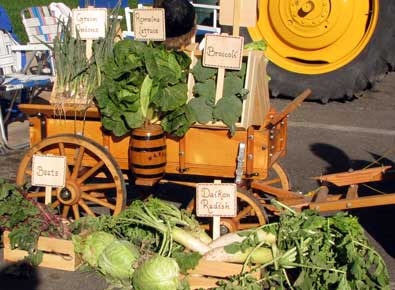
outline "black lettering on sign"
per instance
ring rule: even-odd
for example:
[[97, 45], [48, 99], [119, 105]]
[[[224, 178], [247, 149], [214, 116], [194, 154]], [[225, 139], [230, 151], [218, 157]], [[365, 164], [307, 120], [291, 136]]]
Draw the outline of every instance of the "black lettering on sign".
[[238, 51], [237, 51], [233, 49], [230, 51], [216, 51], [214, 47], [212, 46], [210, 46], [206, 49], [208, 49], [208, 53], [207, 51], [208, 56], [216, 57], [229, 58], [235, 59], [239, 57]]
[[59, 171], [55, 170], [51, 169], [53, 170], [47, 170], [42, 167], [43, 166], [38, 166], [37, 169], [37, 175], [40, 176], [52, 176], [56, 177], [59, 176]]

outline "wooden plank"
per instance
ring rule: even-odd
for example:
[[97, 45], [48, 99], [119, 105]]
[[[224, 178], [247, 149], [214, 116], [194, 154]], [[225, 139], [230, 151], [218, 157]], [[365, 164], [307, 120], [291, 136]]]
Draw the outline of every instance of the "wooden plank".
[[[21, 104], [17, 107], [23, 112], [29, 115], [36, 115], [39, 113], [49, 117], [54, 117], [58, 116], [59, 111], [58, 111], [56, 106], [51, 104]], [[63, 116], [75, 118], [75, 113], [77, 110], [77, 117], [83, 117], [85, 112], [78, 110], [75, 106], [65, 105], [63, 111], [64, 115]], [[86, 109], [86, 118], [95, 118], [100, 119], [100, 113], [97, 107], [93, 106]]]
[[237, 264], [222, 262], [217, 262], [204, 260], [202, 259], [194, 270], [189, 271], [190, 274], [194, 274], [205, 275], [222, 278], [228, 277], [228, 276], [240, 274], [242, 270], [242, 264]]
[[353, 199], [342, 199], [335, 201], [327, 201], [320, 203], [319, 202], [311, 203], [308, 208], [323, 212], [350, 209], [371, 207], [376, 206], [395, 204], [395, 192], [390, 194], [378, 195], [360, 197]]
[[[74, 247], [72, 241], [68, 240], [63, 240], [52, 238], [40, 237], [38, 243], [37, 248], [44, 252], [42, 261], [39, 266], [42, 267], [57, 269], [67, 271], [75, 271], [80, 263], [74, 252]], [[10, 242], [9, 237], [9, 232], [5, 231], [3, 234], [4, 254], [4, 260], [10, 262], [17, 262], [23, 260], [27, 255], [27, 251], [17, 249], [11, 250]]]
[[304, 200], [304, 196], [295, 192], [289, 191], [279, 188], [264, 184], [264, 180], [262, 181], [253, 181], [251, 185], [252, 188], [257, 189], [275, 196], [280, 200], [295, 199], [299, 199], [302, 201]]
[[303, 92], [295, 99], [281, 112], [275, 115], [274, 118], [271, 119], [270, 122], [269, 126], [273, 126], [280, 122], [281, 122], [282, 119], [286, 118], [288, 114], [289, 114], [297, 108], [312, 92], [310, 89], [307, 89]]
[[220, 279], [211, 278], [196, 276], [188, 276], [188, 278], [187, 279], [191, 290], [202, 289], [207, 289], [214, 288], [218, 286], [217, 283]]
[[321, 182], [326, 181], [334, 184], [338, 186], [343, 186], [347, 185], [364, 183], [369, 182], [380, 181], [384, 180], [384, 176], [385, 172], [389, 170], [393, 166], [385, 166], [381, 167], [378, 167], [366, 169], [357, 170], [350, 172], [337, 173], [333, 174], [325, 175], [317, 177], [312, 178], [318, 180]]

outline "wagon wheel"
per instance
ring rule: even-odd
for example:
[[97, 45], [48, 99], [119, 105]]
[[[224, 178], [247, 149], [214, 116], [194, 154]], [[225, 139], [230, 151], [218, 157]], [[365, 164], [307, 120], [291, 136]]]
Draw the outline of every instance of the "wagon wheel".
[[[255, 180], [256, 183], [261, 184], [267, 185], [281, 189], [289, 191], [291, 188], [291, 183], [287, 173], [280, 163], [278, 161], [273, 164], [269, 171], [269, 174], [267, 178], [263, 180]], [[276, 197], [272, 195], [271, 196], [270, 192], [264, 192], [257, 189], [253, 188], [254, 191], [253, 194], [261, 203], [264, 208], [270, 212], [276, 211], [273, 206], [270, 205], [270, 200]]]
[[278, 162], [274, 163], [269, 171], [269, 177], [264, 180], [260, 180], [259, 183], [260, 183], [280, 188], [286, 190], [290, 190], [291, 188], [291, 183], [290, 181], [287, 173], [280, 163], [277, 161]]
[[[87, 215], [95, 216], [103, 212], [104, 208], [114, 215], [119, 213], [125, 208], [126, 202], [126, 191], [124, 179], [121, 171], [118, 165], [114, 159], [102, 146], [91, 140], [85, 137], [73, 135], [59, 135], [47, 138], [35, 145], [26, 153], [21, 162], [17, 174], [16, 181], [17, 185], [22, 186], [30, 184], [32, 173], [32, 158], [34, 154], [50, 154], [58, 156], [66, 156], [67, 161], [66, 176], [66, 186], [60, 189], [52, 188], [52, 200], [51, 207], [59, 210], [59, 213], [65, 218], [74, 216], [74, 219], [79, 219], [81, 215]], [[45, 187], [29, 186], [27, 196], [36, 199], [40, 202], [44, 202], [45, 194]]]
[[[251, 191], [238, 187], [237, 190], [237, 213], [236, 217], [230, 218], [221, 218], [221, 227], [220, 231], [222, 235], [227, 233], [250, 228], [257, 227], [261, 225], [266, 224], [267, 220], [266, 216], [265, 209], [258, 199], [254, 197]], [[203, 218], [198, 218], [202, 228], [206, 230], [210, 229], [211, 219]], [[187, 210], [191, 212], [195, 212], [195, 199], [194, 197], [188, 205]]]

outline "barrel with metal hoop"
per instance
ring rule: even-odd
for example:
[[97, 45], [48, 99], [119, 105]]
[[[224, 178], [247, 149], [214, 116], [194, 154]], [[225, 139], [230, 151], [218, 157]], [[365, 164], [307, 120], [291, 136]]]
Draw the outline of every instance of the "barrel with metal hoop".
[[130, 144], [130, 167], [136, 179], [136, 184], [150, 186], [152, 185], [163, 177], [165, 173], [166, 161], [166, 144], [165, 135], [162, 129], [159, 125], [146, 125], [146, 126], [139, 128], [133, 130], [131, 135]]

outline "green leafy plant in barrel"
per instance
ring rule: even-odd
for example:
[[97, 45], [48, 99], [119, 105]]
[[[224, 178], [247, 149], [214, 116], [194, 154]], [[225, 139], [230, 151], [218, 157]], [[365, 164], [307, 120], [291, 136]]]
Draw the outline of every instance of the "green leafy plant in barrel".
[[148, 44], [128, 39], [116, 43], [113, 52], [106, 60], [103, 67], [103, 73], [104, 77], [101, 86], [97, 89], [95, 97], [102, 116], [102, 123], [104, 128], [111, 131], [116, 136], [122, 136], [126, 134], [132, 129], [159, 122], [165, 131], [176, 136], [183, 136], [195, 119], [194, 114], [187, 104], [187, 79], [190, 63], [190, 59], [184, 52], [168, 51], [161, 45]]

